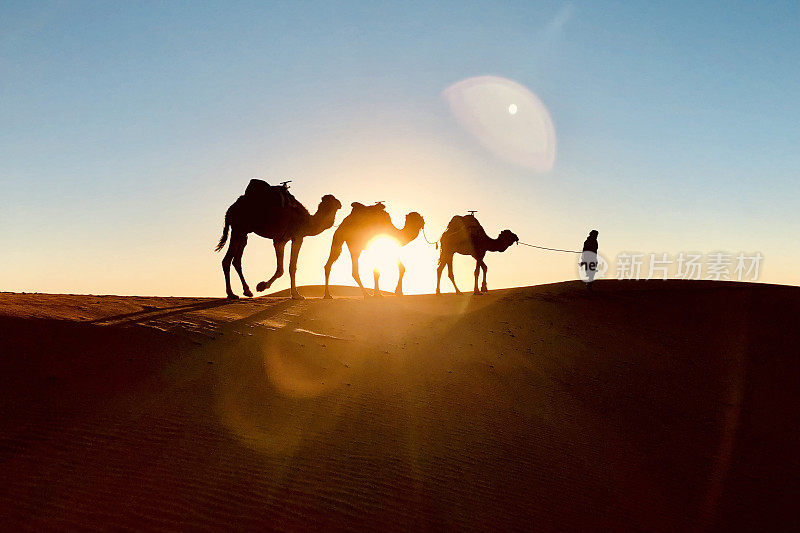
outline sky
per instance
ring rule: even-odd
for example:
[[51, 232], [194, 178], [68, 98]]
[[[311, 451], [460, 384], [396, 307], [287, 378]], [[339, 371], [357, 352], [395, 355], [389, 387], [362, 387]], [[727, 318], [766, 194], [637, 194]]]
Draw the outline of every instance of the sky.
[[[599, 229], [600, 252], [613, 265], [620, 253], [665, 254], [674, 259], [682, 252], [762, 254], [758, 282], [800, 285], [798, 181], [800, 174], [800, 32], [797, 2], [177, 2], [2, 2], [0, 11], [0, 291], [201, 296], [225, 295], [219, 255], [212, 251], [221, 233], [225, 210], [256, 176], [272, 183], [292, 179], [291, 192], [313, 213], [323, 194], [333, 194], [344, 204], [336, 224], [349, 212], [349, 203], [383, 201], [398, 227], [410, 210], [423, 214], [427, 238], [437, 240], [452, 216], [473, 209], [490, 236], [509, 228], [525, 243], [578, 250], [590, 229]], [[540, 103], [556, 135], [552, 165], [525, 165], [465, 126], [458, 113], [477, 114], [499, 94], [491, 91], [465, 111], [453, 106], [448, 87], [482, 76], [506, 80]], [[577, 278], [575, 255], [516, 246], [487, 256], [489, 288], [532, 285]], [[406, 247], [406, 293], [433, 291], [437, 251], [421, 237]], [[297, 284], [320, 284], [334, 229], [304, 241]], [[252, 235], [242, 261], [251, 287], [276, 269], [271, 242]], [[526, 142], [526, 130], [508, 130], [499, 123], [488, 134], [499, 142]], [[461, 289], [471, 287], [474, 261], [460, 256], [454, 264]], [[334, 267], [332, 282], [353, 285], [347, 251]], [[500, 109], [501, 122], [530, 117], [520, 104], [519, 114]], [[392, 289], [396, 274], [385, 272], [382, 288]], [[274, 288], [288, 287], [287, 275]]]

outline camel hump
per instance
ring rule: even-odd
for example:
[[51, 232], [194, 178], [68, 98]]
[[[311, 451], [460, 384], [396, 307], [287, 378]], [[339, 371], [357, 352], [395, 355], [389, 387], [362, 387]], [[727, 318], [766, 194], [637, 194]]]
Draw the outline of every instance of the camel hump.
[[445, 238], [445, 236], [460, 237], [468, 235], [479, 234], [483, 232], [482, 227], [474, 215], [465, 215], [463, 216], [457, 215], [452, 217], [442, 237]]
[[379, 202], [373, 205], [369, 206], [364, 205], [359, 202], [352, 202], [351, 205], [353, 213], [366, 214], [381, 212], [385, 212], [385, 206], [383, 203]]
[[293, 195], [289, 192], [288, 188], [281, 185], [275, 186], [269, 185], [266, 181], [258, 179], [251, 179], [247, 187], [244, 195], [247, 199], [260, 204], [266, 203], [283, 207], [293, 207], [297, 202]]
[[480, 227], [480, 223], [478, 222], [476, 217], [472, 214], [469, 214], [461, 217], [463, 222], [465, 226], [470, 227]]
[[268, 194], [270, 193], [272, 188], [266, 181], [259, 179], [251, 179], [247, 186], [245, 191], [245, 195], [249, 197], [256, 197]]
[[463, 216], [457, 215], [453, 216], [447, 227], [449, 229], [456, 230], [476, 228], [481, 226], [474, 215], [467, 215]]

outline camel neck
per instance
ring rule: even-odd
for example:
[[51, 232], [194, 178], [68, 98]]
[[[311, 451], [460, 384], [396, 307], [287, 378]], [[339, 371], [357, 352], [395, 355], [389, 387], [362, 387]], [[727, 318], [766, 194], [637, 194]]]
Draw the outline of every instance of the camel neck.
[[496, 239], [488, 238], [487, 251], [497, 252], [501, 252], [505, 251], [509, 246], [502, 242], [499, 236]]
[[314, 236], [329, 228], [334, 224], [335, 212], [331, 213], [320, 213], [319, 210], [315, 214], [310, 216], [307, 227], [307, 236]]
[[403, 246], [414, 240], [418, 235], [420, 230], [418, 229], [405, 227], [397, 231], [396, 238], [401, 245]]

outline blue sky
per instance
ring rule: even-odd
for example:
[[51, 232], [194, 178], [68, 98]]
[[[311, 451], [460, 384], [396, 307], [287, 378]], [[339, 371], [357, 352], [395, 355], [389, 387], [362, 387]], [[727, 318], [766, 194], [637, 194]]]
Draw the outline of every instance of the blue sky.
[[[590, 228], [600, 228], [601, 250], [611, 259], [619, 252], [763, 252], [762, 282], [799, 284], [798, 197], [800, 122], [800, 35], [797, 3], [677, 2], [438, 2], [254, 3], [238, 2], [4, 2], [0, 8], [0, 229], [4, 252], [0, 265], [0, 289], [20, 291], [206, 295], [221, 294], [220, 256], [212, 253], [224, 212], [252, 177], [294, 179], [293, 192], [313, 211], [323, 193], [333, 193], [343, 202], [384, 200], [398, 225], [410, 209], [424, 214], [429, 237], [438, 236], [451, 216], [474, 208], [490, 234], [509, 227], [525, 241], [567, 248], [579, 246]], [[441, 91], [459, 80], [479, 75], [505, 76], [531, 89], [549, 109], [559, 144], [554, 168], [538, 174], [495, 158], [458, 127], [442, 98]], [[570, 258], [516, 249], [489, 259], [490, 286], [527, 285], [576, 277]], [[331, 231], [306, 241], [298, 281], [319, 284]], [[275, 267], [269, 243], [252, 237], [243, 262], [252, 285]], [[420, 292], [433, 285], [432, 265], [414, 265]], [[461, 283], [469, 283], [471, 268], [466, 260], [456, 266]], [[349, 265], [334, 278], [347, 283]]]

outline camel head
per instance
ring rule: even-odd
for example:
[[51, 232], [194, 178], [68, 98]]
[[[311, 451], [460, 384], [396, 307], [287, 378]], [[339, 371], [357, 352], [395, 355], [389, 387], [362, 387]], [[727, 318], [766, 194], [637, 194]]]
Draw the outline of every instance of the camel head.
[[413, 231], [416, 236], [424, 226], [424, 220], [422, 216], [417, 212], [411, 212], [406, 215], [405, 220], [405, 224], [404, 229], [408, 231]]
[[318, 207], [318, 212], [328, 214], [335, 214], [342, 206], [341, 202], [332, 195], [328, 194], [323, 196], [320, 203]]
[[322, 197], [316, 213], [309, 218], [307, 225], [303, 230], [304, 236], [311, 236], [316, 235], [333, 226], [336, 213], [342, 206], [341, 202], [332, 195], [326, 195]]
[[503, 251], [513, 244], [518, 242], [519, 240], [516, 234], [507, 229], [501, 232], [498, 239]]
[[396, 230], [397, 234], [395, 236], [402, 246], [414, 240], [419, 234], [419, 233], [424, 226], [424, 221], [422, 216], [416, 212], [411, 212], [406, 215], [405, 220], [405, 224], [402, 229]]

